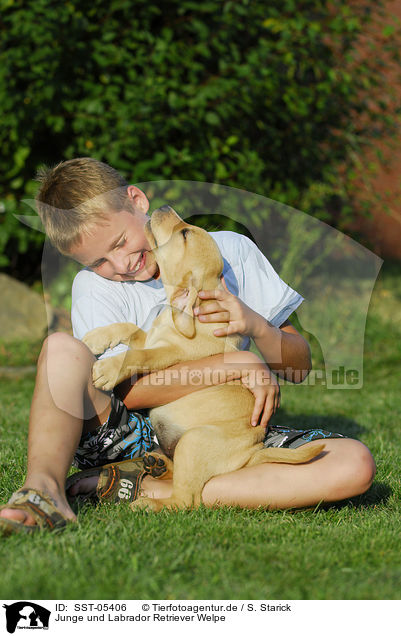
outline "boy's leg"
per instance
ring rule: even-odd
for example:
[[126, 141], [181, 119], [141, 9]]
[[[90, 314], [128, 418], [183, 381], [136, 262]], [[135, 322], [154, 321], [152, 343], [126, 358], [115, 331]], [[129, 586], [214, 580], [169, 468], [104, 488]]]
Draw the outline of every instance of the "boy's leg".
[[[375, 465], [372, 455], [366, 446], [357, 440], [342, 438], [338, 439], [325, 439], [325, 452], [307, 463], [296, 465], [272, 463], [267, 463], [241, 469], [237, 471], [217, 476], [208, 481], [203, 489], [202, 500], [205, 506], [224, 505], [239, 506], [245, 508], [265, 507], [271, 509], [281, 509], [298, 508], [314, 506], [321, 502], [331, 502], [340, 501], [364, 493], [370, 486], [375, 476]], [[172, 480], [160, 480], [147, 476], [142, 481], [141, 492], [144, 496], [163, 499], [172, 496]], [[96, 487], [98, 477], [83, 479], [74, 489], [74, 494], [81, 492], [92, 492]], [[309, 444], [322, 444], [321, 440]]]
[[[255, 508], [261, 505], [274, 509], [300, 508], [314, 506], [321, 502], [331, 502], [340, 501], [364, 493], [371, 486], [375, 473], [375, 464], [370, 452], [362, 443], [352, 439], [327, 439], [325, 443], [325, 449], [321, 455], [306, 463], [297, 465], [281, 464], [262, 464], [217, 477], [206, 484], [203, 493], [203, 500], [206, 505], [217, 503]], [[321, 440], [309, 444], [321, 444]]]
[[[94, 388], [91, 379], [91, 371], [94, 357], [85, 345], [68, 334], [57, 333], [52, 335], [45, 341], [39, 358], [35, 388], [31, 408], [28, 442], [28, 463], [27, 474], [24, 486], [37, 489], [51, 496], [55, 501], [61, 513], [72, 520], [76, 518], [65, 498], [65, 480], [82, 433], [85, 419], [85, 430], [92, 430], [107, 419], [110, 409], [110, 399], [108, 395]], [[22, 511], [10, 509], [0, 511], [1, 516], [30, 525], [34, 524], [33, 516]]]
[[[221, 505], [240, 506], [246, 508], [267, 507], [271, 509], [283, 509], [315, 506], [320, 502], [335, 502], [361, 494], [369, 488], [375, 475], [375, 465], [371, 454], [365, 445], [355, 439], [324, 439], [325, 449], [322, 454], [307, 463], [298, 465], [267, 463], [241, 469], [237, 471], [214, 477], [204, 487], [202, 497], [203, 502], [206, 506]], [[147, 476], [142, 483], [142, 491], [145, 496], [160, 498], [170, 497], [172, 490], [172, 481], [160, 481]], [[322, 444], [320, 440], [309, 444]]]

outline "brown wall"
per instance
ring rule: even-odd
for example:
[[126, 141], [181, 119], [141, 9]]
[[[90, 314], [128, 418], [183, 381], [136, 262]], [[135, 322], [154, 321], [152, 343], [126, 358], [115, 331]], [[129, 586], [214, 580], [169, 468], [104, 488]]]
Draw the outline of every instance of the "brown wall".
[[[378, 193], [382, 198], [382, 202], [374, 202], [371, 219], [361, 215], [356, 227], [363, 235], [372, 249], [383, 258], [392, 258], [401, 259], [401, 116], [397, 116], [400, 123], [400, 132], [391, 139], [386, 140], [391, 142], [391, 149], [384, 141], [376, 142], [375, 147], [381, 150], [383, 154], [382, 165], [378, 166], [376, 173], [371, 174], [367, 168], [370, 162], [376, 162], [375, 152], [367, 153], [367, 156], [362, 158], [365, 166], [363, 173], [359, 179], [357, 188], [361, 199], [373, 201]], [[401, 0], [386, 2], [386, 16], [384, 21], [378, 18], [376, 28], [367, 38], [372, 38], [377, 42], [381, 42], [381, 31], [384, 24], [394, 24], [396, 19], [401, 20]], [[400, 104], [401, 98], [400, 68], [394, 66], [385, 73], [388, 90], [394, 88]], [[397, 39], [401, 50], [401, 35], [396, 35]], [[362, 46], [367, 50], [366, 41]]]

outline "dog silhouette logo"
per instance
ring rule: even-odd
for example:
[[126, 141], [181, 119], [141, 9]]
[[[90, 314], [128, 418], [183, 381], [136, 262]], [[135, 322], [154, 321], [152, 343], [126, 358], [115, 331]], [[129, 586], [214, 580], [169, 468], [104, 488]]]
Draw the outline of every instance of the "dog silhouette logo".
[[49, 621], [51, 612], [45, 608], [32, 602], [26, 601], [21, 601], [10, 605], [4, 604], [3, 606], [6, 611], [6, 626], [9, 633], [13, 634], [17, 628], [20, 629], [48, 629]]

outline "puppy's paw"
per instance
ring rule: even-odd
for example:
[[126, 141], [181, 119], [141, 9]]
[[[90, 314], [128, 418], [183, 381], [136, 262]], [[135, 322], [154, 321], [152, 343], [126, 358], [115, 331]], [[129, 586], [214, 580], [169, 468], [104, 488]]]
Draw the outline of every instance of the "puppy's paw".
[[107, 391], [111, 390], [118, 384], [130, 376], [123, 364], [124, 360], [124, 354], [121, 354], [100, 360], [94, 363], [92, 373], [93, 383], [96, 388]]
[[121, 342], [121, 338], [116, 331], [114, 324], [109, 326], [101, 327], [95, 329], [87, 333], [82, 340], [94, 355], [99, 355], [109, 348], [113, 348]]
[[164, 455], [154, 452], [149, 453], [145, 453], [143, 459], [145, 472], [155, 478], [164, 479], [171, 479], [173, 474], [173, 462], [169, 458]]
[[159, 512], [164, 507], [161, 500], [155, 499], [148, 497], [140, 497], [134, 501], [130, 505], [131, 509], [134, 510], [143, 509], [150, 512]]

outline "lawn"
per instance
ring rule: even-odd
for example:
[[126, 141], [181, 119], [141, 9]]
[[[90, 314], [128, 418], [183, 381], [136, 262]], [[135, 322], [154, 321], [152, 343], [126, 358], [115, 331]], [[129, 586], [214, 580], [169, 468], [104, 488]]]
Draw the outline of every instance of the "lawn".
[[[77, 526], [57, 535], [14, 536], [0, 541], [2, 571], [0, 595], [3, 599], [289, 599], [399, 599], [401, 587], [400, 427], [401, 397], [399, 389], [401, 346], [401, 265], [385, 265], [374, 291], [366, 328], [363, 389], [357, 390], [328, 390], [319, 385], [303, 387], [283, 386], [282, 407], [275, 420], [302, 426], [316, 425], [360, 439], [372, 450], [377, 463], [377, 476], [371, 489], [363, 496], [329, 507], [297, 512], [227, 509], [211, 509], [154, 515], [143, 512], [134, 515], [124, 506], [81, 509]], [[4, 502], [24, 477], [28, 414], [33, 385], [33, 376], [22, 380], [0, 380], [1, 462], [0, 497]]]

